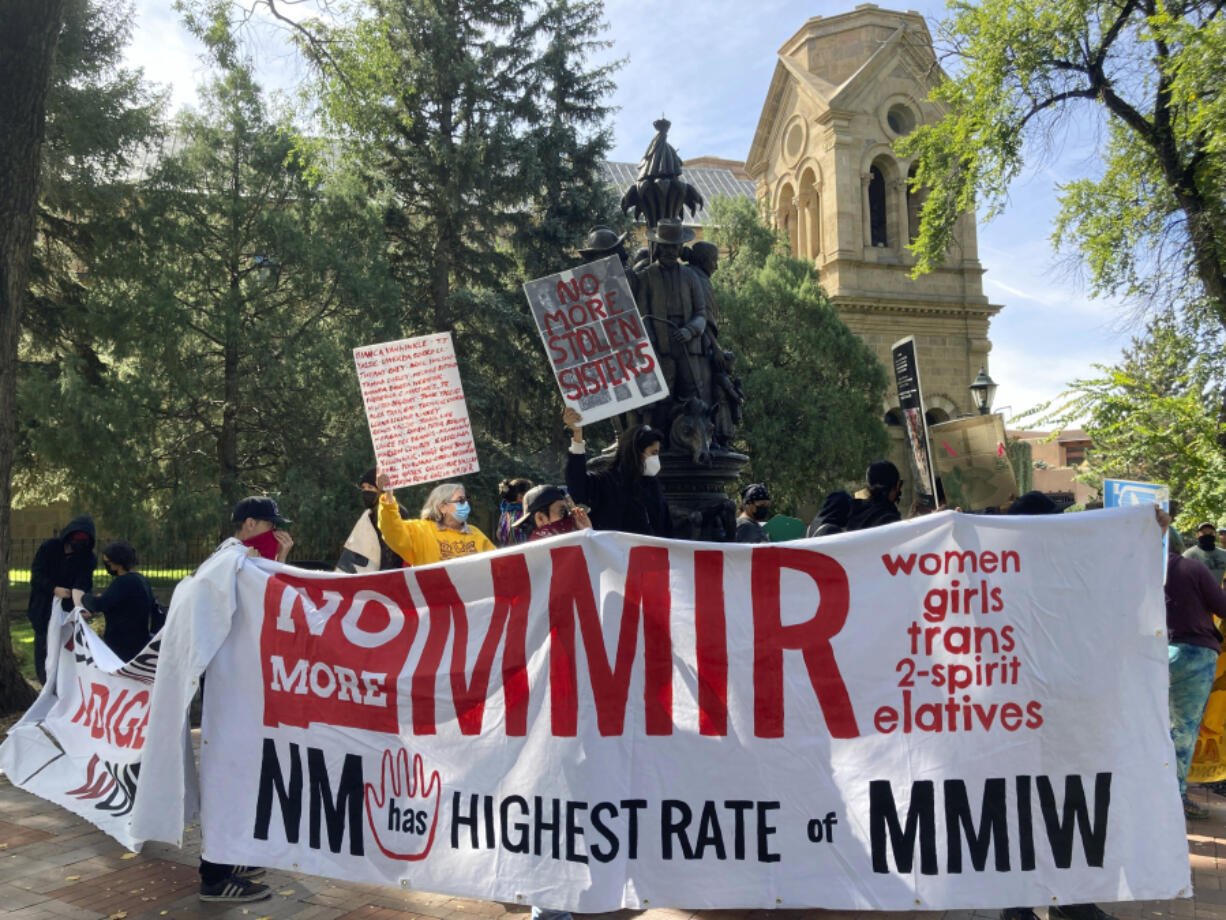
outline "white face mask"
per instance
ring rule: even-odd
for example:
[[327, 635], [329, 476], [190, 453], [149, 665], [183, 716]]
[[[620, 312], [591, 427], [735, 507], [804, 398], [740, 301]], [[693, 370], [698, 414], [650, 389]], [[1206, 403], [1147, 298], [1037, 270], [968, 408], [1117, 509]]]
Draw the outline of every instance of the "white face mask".
[[660, 472], [661, 466], [659, 455], [652, 455], [645, 458], [643, 465], [643, 475], [647, 477], [654, 477]]

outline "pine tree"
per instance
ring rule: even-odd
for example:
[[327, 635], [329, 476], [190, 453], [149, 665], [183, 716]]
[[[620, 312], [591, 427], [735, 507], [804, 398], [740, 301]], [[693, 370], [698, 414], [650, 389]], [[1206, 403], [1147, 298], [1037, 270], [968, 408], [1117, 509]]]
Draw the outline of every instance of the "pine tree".
[[0, 714], [25, 708], [35, 695], [21, 675], [12, 648], [9, 626], [9, 578], [11, 545], [11, 492], [15, 434], [14, 425], [19, 331], [27, 297], [27, 283], [35, 229], [36, 193], [40, 172], [48, 91], [65, 9], [65, 0], [47, 0], [41, 3], [7, 3], [0, 5], [0, 84], [5, 88], [0, 99], [0, 182], [0, 308]]
[[59, 385], [59, 409], [76, 424], [45, 433], [41, 447], [54, 461], [74, 465], [76, 488], [114, 527], [138, 532], [151, 517], [162, 525], [162, 538], [183, 540], [216, 534], [226, 509], [245, 494], [264, 491], [281, 494], [309, 544], [332, 551], [354, 513], [348, 492], [369, 460], [350, 349], [389, 336], [395, 293], [382, 262], [381, 222], [360, 181], [323, 171], [322, 185], [293, 153], [295, 139], [270, 121], [258, 88], [241, 66], [222, 75], [205, 94], [202, 114], [182, 113], [173, 132], [183, 146], [156, 164], [130, 204], [134, 243], [100, 254], [93, 265], [85, 304], [102, 365], [94, 375], [77, 363], [66, 367]]

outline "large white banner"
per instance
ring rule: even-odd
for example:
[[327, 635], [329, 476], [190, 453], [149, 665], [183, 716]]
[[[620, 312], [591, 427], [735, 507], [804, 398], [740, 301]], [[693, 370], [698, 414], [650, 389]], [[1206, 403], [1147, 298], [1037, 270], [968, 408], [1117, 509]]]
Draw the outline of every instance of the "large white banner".
[[1189, 868], [1168, 728], [1164, 604], [1152, 550], [1161, 538], [1151, 509], [1136, 507], [1058, 517], [1002, 518], [945, 513], [885, 528], [778, 546], [694, 544], [589, 531], [429, 567], [350, 576], [306, 572], [246, 557], [237, 543], [226, 546], [175, 593], [145, 742], [162, 767], [141, 777], [133, 820], [137, 838], [178, 840], [189, 805], [192, 765], [180, 762], [186, 706], [201, 667], [208, 663], [201, 762], [204, 853], [209, 859], [585, 912], [657, 906], [941, 909], [1168, 898], [1190, 892]]
[[15, 785], [56, 803], [90, 821], [128, 847], [137, 847], [140, 841], [131, 831], [130, 819], [145, 741], [145, 732], [160, 643], [160, 633], [131, 661], [124, 664], [81, 618], [82, 610], [61, 611], [58, 598], [54, 603], [48, 630], [48, 681], [35, 703], [12, 729], [0, 749], [0, 768]]

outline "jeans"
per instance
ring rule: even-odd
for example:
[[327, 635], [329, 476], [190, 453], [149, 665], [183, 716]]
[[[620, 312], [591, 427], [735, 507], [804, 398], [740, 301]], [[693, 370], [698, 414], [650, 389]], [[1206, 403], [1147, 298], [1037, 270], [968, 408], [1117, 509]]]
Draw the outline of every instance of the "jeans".
[[1199, 731], [1199, 727], [1212, 686], [1219, 652], [1204, 647], [1180, 643], [1168, 645], [1170, 679], [1169, 700], [1171, 735], [1175, 747], [1177, 776], [1181, 795], [1186, 793], [1186, 779]]
[[551, 910], [533, 906], [531, 914], [532, 920], [572, 920], [572, 916], [569, 911]]

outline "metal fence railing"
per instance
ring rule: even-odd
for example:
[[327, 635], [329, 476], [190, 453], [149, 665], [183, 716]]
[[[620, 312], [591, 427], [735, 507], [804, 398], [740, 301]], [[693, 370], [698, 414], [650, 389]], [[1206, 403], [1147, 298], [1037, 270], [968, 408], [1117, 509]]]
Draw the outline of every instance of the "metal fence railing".
[[[172, 588], [180, 580], [193, 572], [216, 548], [219, 542], [214, 540], [201, 540], [188, 543], [136, 548], [138, 557], [137, 571], [145, 575], [158, 590], [158, 598], [163, 604], [169, 602], [169, 591], [163, 592], [162, 587]], [[31, 576], [30, 566], [44, 538], [13, 539], [10, 560], [9, 584], [12, 588], [20, 590], [29, 588]], [[327, 549], [295, 545], [288, 560], [292, 563], [313, 568], [331, 568], [339, 552], [338, 548]], [[95, 593], [106, 589], [111, 580], [101, 562], [101, 550], [110, 540], [101, 539], [95, 548], [99, 563], [92, 580]]]

